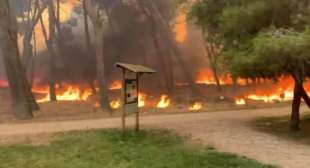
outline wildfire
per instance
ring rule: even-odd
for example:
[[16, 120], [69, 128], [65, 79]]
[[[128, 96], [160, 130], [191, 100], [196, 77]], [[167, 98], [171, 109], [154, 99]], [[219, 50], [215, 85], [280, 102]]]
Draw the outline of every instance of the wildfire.
[[203, 105], [201, 102], [195, 102], [190, 108], [189, 106], [189, 110], [192, 111], [198, 111], [202, 109]]
[[[196, 82], [197, 84], [214, 85], [216, 84], [216, 81], [214, 77], [213, 72], [209, 69], [205, 68], [200, 70], [199, 70], [196, 78]], [[222, 75], [219, 75], [219, 79], [220, 85], [229, 85], [233, 84], [233, 81], [231, 77]], [[246, 85], [246, 80], [242, 79], [237, 79], [237, 82], [238, 84], [243, 86]]]
[[285, 93], [276, 93], [269, 95], [258, 95], [252, 94], [248, 96], [248, 99], [260, 101], [264, 101], [266, 103], [273, 103], [277, 101], [280, 102], [289, 101], [293, 99], [293, 95], [294, 95], [293, 91], [287, 90], [285, 91], [283, 92]]
[[[216, 83], [216, 82], [213, 75], [212, 71], [209, 69], [201, 69], [198, 73], [196, 83], [199, 84], [215, 85]], [[232, 83], [230, 79], [229, 81], [227, 78], [226, 82], [222, 76], [220, 79], [220, 84], [225, 84]]]
[[184, 43], [185, 39], [186, 41], [187, 35], [187, 27], [186, 16], [185, 14], [181, 14], [176, 18], [176, 22], [177, 22], [174, 28], [174, 31], [176, 35], [176, 41], [180, 43]]
[[[86, 89], [83, 91], [77, 86], [70, 85], [66, 87], [66, 89], [61, 93], [57, 93], [56, 96], [57, 100], [60, 101], [86, 101], [92, 95], [92, 91], [90, 89]], [[41, 103], [50, 101], [50, 95], [49, 91], [47, 87], [45, 87], [40, 88], [34, 88], [33, 91], [34, 93], [45, 94], [46, 94], [44, 98], [38, 99], [37, 102]]]
[[101, 104], [100, 106], [100, 102], [96, 101], [95, 105], [93, 106], [96, 108], [100, 108]]
[[[77, 15], [74, 10], [76, 6], [80, 5], [80, 1], [76, 0], [66, 0], [64, 1], [59, 1], [61, 2], [60, 7], [60, 21], [61, 23], [65, 23], [75, 16], [76, 15]], [[37, 50], [39, 51], [43, 51], [47, 48], [44, 41], [44, 37], [42, 33], [41, 26], [40, 24], [37, 24], [35, 27], [34, 31], [36, 35], [37, 45]], [[49, 32], [48, 21], [49, 23], [48, 15], [48, 11], [46, 8], [42, 14], [42, 16], [43, 22], [47, 31], [48, 32]], [[21, 36], [20, 35], [18, 41], [20, 49], [23, 50], [22, 39], [24, 38]], [[22, 18], [18, 18], [18, 20], [22, 20]]]
[[[256, 90], [255, 93], [252, 93], [247, 96], [250, 100], [262, 101], [266, 103], [283, 102], [287, 101], [291, 101], [293, 99], [294, 93], [293, 94], [294, 83], [293, 79], [289, 77], [283, 77], [279, 78], [277, 83], [272, 85], [271, 87], [264, 87]], [[305, 89], [308, 90], [309, 90], [308, 83], [305, 83]], [[269, 83], [272, 81], [264, 81]]]
[[4, 80], [0, 80], [0, 88], [3, 87], [8, 87], [9, 86], [8, 82]]
[[111, 84], [109, 89], [112, 90], [118, 90], [122, 89], [122, 82], [118, 80], [117, 81], [113, 81]]
[[168, 96], [169, 95], [162, 95], [159, 102], [158, 101], [157, 107], [162, 109], [166, 108], [170, 106], [170, 102], [171, 102]]
[[237, 105], [241, 105], [239, 106], [243, 105], [246, 105], [246, 100], [241, 98], [242, 99], [236, 99], [235, 104]]
[[119, 100], [115, 100], [110, 102], [110, 107], [113, 109], [119, 109], [121, 105], [120, 101]]
[[138, 107], [140, 107], [140, 108], [145, 106], [146, 104], [146, 95], [142, 93], [139, 93], [138, 98]]

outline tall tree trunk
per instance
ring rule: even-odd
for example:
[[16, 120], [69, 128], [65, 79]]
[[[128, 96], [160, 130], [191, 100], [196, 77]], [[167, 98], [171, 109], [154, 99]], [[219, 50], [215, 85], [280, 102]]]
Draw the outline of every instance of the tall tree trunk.
[[[160, 45], [160, 39], [156, 31], [154, 30], [152, 33], [152, 37], [156, 52], [156, 53], [161, 71], [162, 76], [164, 77], [165, 85], [166, 92], [169, 93], [172, 91], [173, 86], [169, 84], [171, 84], [170, 79], [168, 75], [168, 68], [166, 67], [170, 66], [166, 61], [164, 57], [164, 53], [165, 54], [162, 50], [161, 46]], [[154, 29], [153, 27], [152, 29]]]
[[294, 95], [294, 97], [292, 105], [291, 123], [291, 125], [290, 127], [292, 131], [296, 131], [300, 130], [300, 109], [302, 93], [302, 82], [295, 80]]
[[[26, 69], [27, 66], [31, 59], [33, 55], [32, 50], [32, 46], [31, 42], [35, 27], [37, 24], [42, 14], [45, 10], [46, 8], [46, 4], [45, 4], [41, 7], [40, 8], [39, 0], [36, 0], [34, 5], [34, 9], [31, 9], [31, 11], [28, 11], [28, 14], [27, 21], [23, 20], [23, 21], [26, 26], [23, 31], [24, 31], [23, 38], [23, 46], [22, 61]], [[33, 4], [33, 1], [29, 1], [30, 5], [29, 3], [30, 7], [32, 2]], [[31, 18], [30, 14], [31, 12], [33, 16]]]
[[57, 101], [55, 85], [56, 85], [55, 78], [55, 56], [56, 56], [54, 48], [55, 38], [55, 23], [56, 25], [55, 12], [54, 4], [53, 0], [49, 0], [48, 3], [49, 22], [49, 37], [48, 41], [49, 57], [49, 84], [50, 100], [53, 101]]
[[212, 64], [211, 69], [212, 70], [215, 81], [216, 83], [217, 89], [220, 93], [222, 90], [222, 88], [219, 77], [217, 70], [217, 69], [214, 64], [213, 66]]
[[[199, 89], [197, 87], [194, 80], [187, 63], [186, 62], [183, 58], [183, 54], [180, 51], [173, 36], [172, 29], [168, 20], [164, 18], [154, 1], [146, 1], [149, 3], [147, 7], [148, 7], [152, 14], [148, 14], [155, 18], [156, 22], [158, 22], [159, 23], [161, 28], [160, 32], [161, 34], [161, 38], [165, 40], [162, 41], [165, 42], [167, 47], [171, 50], [175, 59], [179, 64], [182, 68], [184, 75], [185, 79], [187, 80], [192, 91], [194, 95], [200, 95]], [[140, 2], [141, 4], [141, 0], [140, 0]]]
[[89, 53], [91, 50], [91, 42], [90, 37], [89, 26], [88, 15], [85, 2], [87, 0], [83, 0], [83, 9], [84, 25], [84, 29], [86, 41], [86, 48]]
[[[205, 45], [204, 46], [208, 60], [209, 60], [209, 64], [211, 68], [213, 75], [214, 78], [217, 86], [218, 91], [221, 92], [222, 90], [218, 73], [217, 62], [217, 57], [215, 52], [216, 52], [212, 44], [211, 43], [212, 40], [210, 38], [207, 42], [207, 40], [204, 41]], [[204, 29], [202, 31], [204, 37], [206, 33], [206, 30]]]
[[31, 65], [29, 75], [29, 79], [31, 88], [33, 88], [34, 81], [35, 69], [35, 59], [37, 55], [37, 45], [36, 34], [34, 31], [33, 36], [33, 58], [31, 62]]
[[32, 36], [32, 32], [27, 32], [24, 34], [23, 41], [23, 45], [24, 49], [23, 47], [22, 62], [24, 63], [25, 69], [28, 66], [29, 62], [33, 55], [32, 50], [33, 47], [31, 43]]
[[310, 108], [310, 99], [305, 89], [304, 88], [303, 86], [302, 89], [302, 97], [304, 100], [307, 106]]
[[[89, 29], [89, 22], [87, 10], [86, 6], [86, 2], [85, 1], [87, 0], [83, 0], [82, 3], [83, 10], [84, 24], [85, 44], [86, 42], [86, 52], [88, 53], [92, 51], [91, 42], [90, 34]], [[89, 78], [88, 81], [90, 87], [91, 87], [93, 94], [96, 94], [97, 93], [96, 88], [94, 82], [92, 78]], [[91, 60], [90, 56], [88, 56], [87, 61], [88, 59], [90, 63], [91, 61], [89, 60]], [[88, 66], [92, 66], [89, 62], [88, 65]]]
[[17, 118], [22, 119], [28, 119], [33, 117], [32, 110], [32, 103], [30, 102], [28, 97], [31, 92], [29, 84], [27, 81], [26, 74], [19, 56], [18, 46], [17, 41], [16, 18], [10, 14], [10, 6], [8, 0], [0, 0], [0, 37], [1, 45], [0, 45], [4, 58], [4, 62], [6, 69], [8, 80], [10, 87], [12, 99], [12, 108], [14, 113]]
[[209, 62], [213, 75], [213, 76], [215, 80], [217, 88], [217, 89], [220, 93], [222, 91], [222, 87], [221, 86], [219, 77], [218, 73], [218, 69], [216, 64], [217, 64], [215, 59], [217, 59], [215, 55], [215, 53], [213, 53], [212, 49], [210, 49], [207, 47], [206, 47], [208, 59], [209, 59], [210, 63]]
[[103, 43], [104, 32], [102, 27], [97, 25], [95, 25], [96, 41], [96, 52], [97, 70], [97, 79], [99, 87], [100, 104], [102, 109], [111, 111], [108, 98], [108, 94], [109, 90], [108, 89], [105, 71], [105, 65], [103, 49], [104, 44]]
[[97, 80], [99, 87], [100, 104], [102, 109], [107, 110], [111, 113], [111, 110], [108, 99], [108, 94], [109, 92], [107, 84], [107, 79], [105, 61], [105, 57], [103, 49], [104, 47], [104, 28], [105, 16], [103, 15], [104, 11], [99, 11], [101, 10], [96, 1], [95, 1], [87, 0], [89, 1], [85, 1], [85, 6], [87, 10], [87, 12], [93, 24], [95, 30], [96, 42], [96, 55], [97, 75]]

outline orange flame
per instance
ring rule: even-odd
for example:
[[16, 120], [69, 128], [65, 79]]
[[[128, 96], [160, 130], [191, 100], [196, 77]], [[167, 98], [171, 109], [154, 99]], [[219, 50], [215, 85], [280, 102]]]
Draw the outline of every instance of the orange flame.
[[[80, 87], [72, 85], [68, 85], [65, 90], [61, 93], [57, 93], [56, 96], [57, 100], [60, 101], [86, 101], [92, 94], [92, 93], [91, 89], [85, 89], [83, 92], [80, 88]], [[42, 98], [37, 100], [37, 102], [42, 103], [50, 101], [50, 95], [48, 87], [43, 87], [39, 88], [34, 88], [33, 91], [34, 93], [45, 94], [46, 94], [45, 97]]]
[[203, 105], [201, 102], [195, 102], [190, 108], [189, 106], [189, 110], [192, 111], [198, 111], [202, 109]]
[[113, 80], [112, 84], [111, 84], [109, 89], [112, 90], [118, 90], [122, 89], [122, 82], [118, 80], [114, 81]]
[[[75, 7], [81, 3], [79, 0], [66, 0], [64, 1], [59, 1], [61, 2], [60, 7], [60, 22], [63, 23], [64, 23], [70, 20], [74, 15], [74, 11]], [[44, 37], [41, 29], [41, 25], [39, 24], [38, 23], [35, 27], [34, 31], [36, 35], [37, 45], [37, 47], [38, 51], [42, 51], [46, 49], [47, 48], [45, 43], [44, 41]], [[48, 22], [49, 22], [48, 11], [46, 8], [42, 14], [43, 24], [44, 24], [48, 34], [49, 31], [49, 29]], [[19, 46], [22, 51], [23, 49], [22, 40], [23, 40], [22, 36], [19, 36], [18, 41]], [[21, 19], [23, 18], [18, 18], [19, 21], [23, 20]]]
[[187, 37], [187, 27], [186, 16], [185, 14], [181, 14], [176, 18], [176, 22], [177, 22], [174, 27], [174, 31], [176, 35], [175, 38], [178, 43], [184, 43]]
[[8, 87], [9, 86], [8, 81], [4, 80], [0, 80], [0, 87]]
[[100, 106], [100, 102], [96, 101], [95, 105], [93, 106], [96, 108], [100, 108], [101, 104]]
[[236, 99], [235, 104], [240, 106], [245, 105], [246, 105], [246, 100], [241, 98], [242, 99]]
[[138, 107], [140, 107], [140, 108], [145, 106], [146, 104], [146, 95], [142, 93], [139, 93], [138, 98]]
[[[273, 84], [272, 85], [268, 87], [264, 87], [257, 89], [254, 92], [256, 93], [252, 93], [247, 96], [247, 98], [251, 100], [262, 101], [266, 103], [283, 102], [287, 101], [291, 101], [293, 99], [294, 93], [293, 94], [294, 83], [293, 79], [290, 77], [282, 77], [280, 78], [279, 78], [277, 83]], [[265, 83], [270, 83], [273, 81], [267, 80], [266, 79]], [[307, 91], [308, 90], [307, 83], [305, 83], [305, 87]]]
[[170, 102], [171, 102], [168, 96], [169, 95], [162, 95], [159, 102], [158, 101], [157, 107], [162, 109], [166, 108], [170, 106]]
[[[196, 83], [199, 84], [214, 85], [216, 84], [216, 80], [215, 80], [213, 72], [209, 69], [208, 68], [204, 68], [204, 69], [199, 70], [196, 79]], [[233, 84], [233, 81], [231, 77], [227, 76], [219, 75], [219, 79], [220, 85], [229, 85]], [[237, 82], [240, 85], [246, 85], [246, 80], [240, 79], [238, 79]]]
[[[209, 69], [201, 69], [198, 73], [196, 81], [197, 84], [201, 84], [214, 85], [216, 84], [216, 81], [211, 70]], [[220, 77], [220, 83], [221, 85], [226, 84], [231, 84], [232, 82], [233, 81], [229, 78]]]
[[110, 102], [110, 105], [112, 109], [119, 109], [121, 105], [120, 101], [118, 100], [114, 100]]

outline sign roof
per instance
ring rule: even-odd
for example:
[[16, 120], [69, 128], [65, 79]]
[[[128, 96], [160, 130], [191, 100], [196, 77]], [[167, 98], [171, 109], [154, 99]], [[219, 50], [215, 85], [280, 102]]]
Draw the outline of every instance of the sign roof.
[[156, 71], [148, 67], [147, 67], [140, 65], [133, 64], [121, 63], [116, 63], [116, 66], [130, 71], [136, 73], [156, 73]]

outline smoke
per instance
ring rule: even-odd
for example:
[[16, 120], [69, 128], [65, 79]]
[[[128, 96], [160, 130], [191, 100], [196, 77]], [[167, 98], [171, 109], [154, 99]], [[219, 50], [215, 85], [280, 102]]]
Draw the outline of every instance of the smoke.
[[[107, 74], [111, 81], [120, 79], [120, 72], [114, 67], [114, 63], [119, 61], [137, 64], [142, 64], [161, 70], [163, 65], [158, 60], [159, 55], [156, 52], [152, 39], [151, 30], [153, 25], [149, 21], [142, 17], [141, 11], [134, 5], [130, 4], [126, 4], [119, 1], [113, 5], [110, 11], [111, 23], [107, 22], [108, 29], [105, 33], [104, 52], [106, 58]], [[93, 27], [91, 22], [89, 22], [90, 33], [92, 42], [92, 50], [88, 51], [86, 47], [84, 27], [83, 11], [80, 1], [76, 0], [65, 0], [61, 2], [60, 10], [61, 24], [63, 37], [61, 51], [57, 53], [59, 57], [55, 75], [58, 81], [78, 83], [92, 81], [94, 81], [96, 76], [96, 63], [94, 49], [94, 39], [95, 39]], [[207, 60], [204, 55], [203, 44], [201, 37], [201, 32], [195, 27], [186, 21], [186, 17], [184, 13], [180, 13], [176, 18], [171, 18], [172, 27], [175, 34], [175, 39], [185, 59], [191, 68], [193, 77], [199, 69], [207, 65]], [[35, 28], [36, 46], [37, 57], [34, 58], [35, 68], [35, 83], [40, 84], [46, 84], [48, 80], [48, 53], [42, 32], [41, 25], [37, 24]], [[173, 67], [175, 81], [184, 81], [184, 75], [181, 67], [173, 60], [171, 64], [167, 65]], [[150, 80], [159, 79], [157, 83], [152, 83], [153, 87], [158, 87], [155, 85], [163, 85], [163, 74], [159, 73], [150, 77], [146, 77], [146, 80]], [[48, 33], [48, 12], [46, 9], [42, 15], [44, 24]], [[23, 49], [22, 42], [23, 38], [20, 34], [19, 39], [19, 47], [22, 54]], [[160, 4], [165, 10], [169, 9], [169, 4], [164, 1]], [[0, 64], [0, 78], [5, 77], [3, 69], [3, 65]], [[162, 56], [167, 57], [169, 51], [162, 51]], [[165, 16], [172, 12], [166, 11]]]

